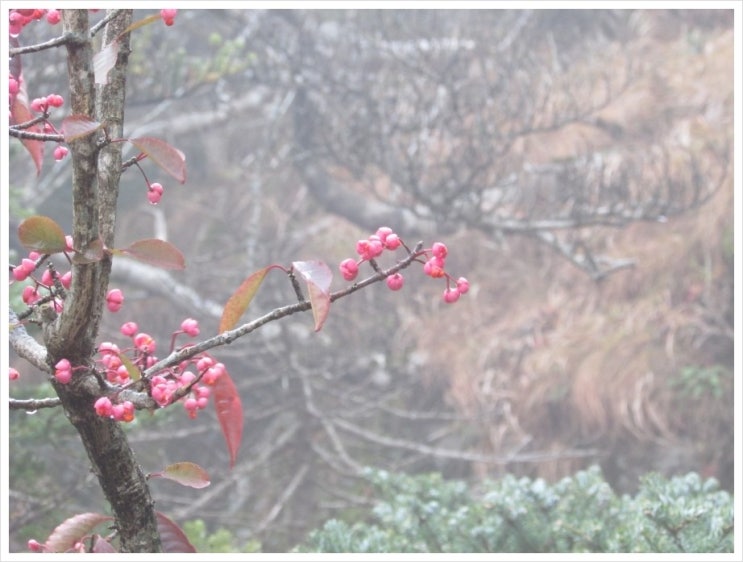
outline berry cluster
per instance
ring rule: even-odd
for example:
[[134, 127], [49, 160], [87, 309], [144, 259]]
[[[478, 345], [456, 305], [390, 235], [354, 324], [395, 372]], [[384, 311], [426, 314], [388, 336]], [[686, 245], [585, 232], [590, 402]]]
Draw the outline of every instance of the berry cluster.
[[[360, 265], [367, 260], [377, 270], [375, 259], [383, 254], [385, 250], [395, 251], [402, 246], [411, 254], [409, 249], [398, 235], [390, 227], [380, 227], [375, 234], [357, 242], [356, 249], [359, 259], [349, 258], [345, 259], [339, 264], [339, 269], [344, 279], [350, 282], [357, 277]], [[445, 262], [448, 252], [447, 246], [440, 242], [435, 242], [431, 248], [418, 251], [413, 258], [423, 265], [423, 270], [425, 274], [433, 278], [446, 278], [446, 288], [443, 295], [443, 300], [447, 303], [452, 303], [457, 301], [461, 295], [467, 293], [469, 289], [469, 282], [463, 276], [455, 280], [445, 271]], [[396, 272], [386, 277], [386, 283], [389, 289], [397, 291], [403, 287], [404, 279], [401, 273]]]
[[33, 21], [41, 20], [45, 16], [48, 23], [52, 25], [58, 24], [61, 18], [59, 10], [51, 9], [14, 9], [9, 11], [9, 32], [12, 37], [16, 37], [20, 34], [24, 27]]
[[[22, 259], [20, 264], [12, 267], [11, 275], [14, 280], [19, 282], [31, 279], [33, 283], [24, 287], [21, 296], [24, 303], [29, 306], [34, 305], [40, 305], [49, 302], [57, 313], [61, 312], [63, 307], [64, 290], [70, 289], [72, 275], [70, 271], [60, 275], [52, 268], [45, 269], [39, 280], [32, 275], [41, 266], [42, 256], [37, 252], [31, 251], [26, 258]], [[72, 241], [71, 237], [66, 237], [68, 248], [71, 250]]]

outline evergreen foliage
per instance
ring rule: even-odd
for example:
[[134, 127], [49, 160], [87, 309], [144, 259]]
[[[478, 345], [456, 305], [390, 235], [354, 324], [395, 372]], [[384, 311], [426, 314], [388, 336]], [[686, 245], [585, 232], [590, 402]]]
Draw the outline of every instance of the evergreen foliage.
[[733, 552], [733, 501], [731, 495], [721, 490], [714, 478], [704, 481], [695, 473], [669, 479], [653, 474], [645, 475], [636, 496], [617, 496], [605, 481], [599, 467], [593, 467], [551, 485], [540, 479], [517, 478], [509, 475], [497, 481], [487, 481], [475, 491], [461, 481], [446, 481], [438, 473], [412, 476], [371, 469], [366, 473], [379, 498], [370, 521], [350, 524], [334, 519], [309, 535], [307, 543], [297, 548], [299, 552], [595, 552]]

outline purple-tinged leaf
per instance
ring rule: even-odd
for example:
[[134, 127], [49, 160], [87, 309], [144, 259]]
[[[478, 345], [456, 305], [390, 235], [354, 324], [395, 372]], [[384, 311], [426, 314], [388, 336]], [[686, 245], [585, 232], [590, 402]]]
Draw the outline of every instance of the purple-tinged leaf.
[[182, 184], [186, 182], [186, 176], [185, 155], [179, 150], [173, 147], [166, 142], [160, 139], [152, 137], [127, 138], [133, 145], [167, 173]]
[[120, 47], [119, 41], [115, 39], [94, 55], [93, 60], [94, 73], [95, 83], [99, 85], [106, 85], [108, 82], [108, 72], [113, 68], [116, 63]]
[[93, 538], [93, 547], [91, 552], [96, 553], [115, 553], [116, 551], [113, 547], [107, 540], [96, 534]]
[[234, 328], [254, 297], [267, 272], [271, 269], [271, 266], [267, 266], [247, 277], [228, 300], [224, 307], [219, 327], [219, 333], [225, 332]]
[[21, 244], [30, 251], [35, 251], [46, 254], [50, 254], [65, 251], [67, 247], [64, 232], [59, 224], [49, 217], [43, 216], [33, 216], [24, 220], [18, 227], [18, 236]]
[[157, 521], [163, 552], [168, 553], [195, 553], [196, 549], [190, 542], [184, 532], [176, 523], [160, 512], [156, 512]]
[[168, 269], [176, 269], [180, 270], [185, 268], [185, 259], [182, 253], [173, 245], [165, 241], [157, 239], [141, 239], [122, 249], [114, 249], [110, 250], [113, 255], [125, 255], [143, 262], [163, 268]]
[[92, 133], [99, 129], [101, 126], [100, 122], [95, 121], [84, 115], [77, 114], [71, 115], [63, 119], [60, 130], [61, 133], [64, 137], [65, 142], [70, 142], [75, 139], [83, 137]]
[[[15, 125], [25, 123], [32, 120], [36, 117], [31, 111], [29, 107], [27, 94], [25, 88], [25, 81], [22, 81], [18, 92], [12, 100], [10, 108], [10, 114], [9, 125]], [[36, 167], [37, 175], [39, 175], [42, 168], [44, 149], [45, 144], [43, 141], [28, 139], [21, 139], [21, 142], [30, 155]], [[35, 133], [43, 133], [43, 127], [38, 124], [24, 130]]]
[[76, 515], [64, 521], [54, 529], [44, 544], [50, 552], [62, 553], [72, 549], [75, 544], [85, 538], [94, 528], [103, 523], [114, 519], [110, 516], [89, 512]]
[[150, 474], [150, 478], [155, 478], [160, 477], [174, 481], [182, 485], [198, 489], [206, 487], [210, 485], [209, 475], [203, 468], [196, 464], [191, 462], [186, 461], [169, 465], [159, 472]]
[[72, 261], [77, 264], [84, 264], [93, 263], [101, 260], [105, 253], [103, 241], [99, 238], [97, 238], [89, 243], [85, 248], [76, 250], [72, 257]]
[[217, 415], [227, 446], [230, 457], [230, 468], [234, 466], [242, 438], [243, 426], [243, 408], [238, 392], [229, 374], [225, 371], [214, 383], [212, 391]]
[[315, 331], [319, 331], [324, 324], [329, 312], [330, 304], [330, 287], [332, 280], [332, 272], [328, 266], [323, 262], [315, 260], [308, 261], [297, 261], [292, 264], [294, 270], [300, 274], [307, 284], [309, 297], [315, 323]]

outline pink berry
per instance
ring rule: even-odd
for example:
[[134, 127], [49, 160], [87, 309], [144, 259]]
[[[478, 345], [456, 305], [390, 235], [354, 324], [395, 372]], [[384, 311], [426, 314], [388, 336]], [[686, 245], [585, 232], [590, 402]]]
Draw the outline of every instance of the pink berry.
[[65, 289], [69, 289], [71, 285], [72, 273], [71, 271], [68, 271], [60, 277], [60, 282]]
[[56, 25], [61, 20], [61, 16], [59, 10], [53, 9], [49, 9], [46, 15], [46, 19], [48, 23], [52, 25]]
[[28, 276], [30, 272], [22, 265], [18, 265], [13, 268], [12, 272], [13, 278], [17, 281], [21, 281], [25, 280]]
[[44, 549], [44, 545], [38, 542], [38, 541], [34, 539], [30, 539], [29, 541], [28, 539], [27, 545], [28, 549], [32, 552], [42, 552]]
[[65, 236], [66, 250], [69, 251], [73, 251], [74, 249], [73, 237], [71, 235], [67, 235]]
[[445, 276], [444, 268], [444, 264], [442, 259], [436, 256], [434, 256], [427, 261], [424, 265], [423, 269], [425, 274], [431, 276], [429, 277], [438, 278]]
[[380, 240], [384, 243], [387, 237], [388, 236], [393, 233], [393, 230], [388, 227], [384, 226], [379, 228], [378, 229], [375, 234]]
[[443, 298], [446, 303], [453, 303], [458, 300], [460, 295], [459, 291], [455, 288], [447, 288], [443, 294]]
[[9, 380], [12, 381], [18, 380], [20, 376], [20, 374], [17, 369], [10, 367], [9, 370]]
[[395, 250], [400, 247], [401, 243], [402, 243], [400, 239], [397, 234], [391, 233], [385, 238], [384, 243], [386, 249], [391, 250]]
[[358, 265], [356, 261], [351, 258], [347, 258], [341, 262], [339, 268], [344, 279], [348, 281], [355, 279], [358, 273]]
[[25, 304], [29, 305], [39, 299], [39, 295], [36, 287], [31, 285], [27, 285], [23, 290], [22, 295], [22, 299]]
[[448, 252], [446, 245], [440, 242], [433, 243], [431, 250], [433, 255], [437, 257], [443, 261], [447, 256]]
[[42, 113], [46, 110], [48, 105], [47, 100], [44, 96], [40, 98], [36, 98], [31, 102], [30, 107], [34, 112]]
[[9, 79], [9, 93], [12, 97], [13, 96], [17, 95], [20, 89], [20, 86], [18, 81], [12, 76], [10, 76]]
[[172, 26], [177, 13], [177, 9], [162, 9], [160, 12], [161, 17], [166, 26]]
[[149, 354], [154, 353], [156, 346], [155, 340], [149, 335], [145, 333], [138, 333], [134, 338], [134, 344], [137, 349], [142, 352]]
[[54, 157], [56, 161], [60, 161], [66, 157], [68, 153], [68, 149], [64, 146], [58, 145], [55, 149], [53, 153]]
[[158, 203], [161, 199], [163, 194], [163, 186], [159, 183], [156, 182], [149, 185], [148, 190], [147, 196], [150, 203], [154, 205]]
[[198, 321], [192, 318], [188, 318], [181, 323], [181, 330], [189, 336], [192, 337], [197, 337], [200, 332], [199, 328]]
[[106, 300], [109, 311], [114, 312], [118, 312], [121, 308], [124, 301], [124, 297], [122, 292], [118, 289], [111, 289], [108, 293]]
[[63, 384], [66, 384], [70, 382], [72, 375], [72, 368], [68, 359], [62, 359], [55, 364], [55, 371], [54, 375], [57, 381]]
[[138, 326], [135, 322], [129, 321], [121, 325], [120, 331], [124, 336], [131, 337], [137, 333], [138, 330]]
[[467, 279], [463, 277], [459, 277], [456, 282], [457, 288], [460, 294], [466, 294], [469, 290], [470, 286], [468, 281]]
[[64, 99], [61, 95], [57, 94], [51, 94], [45, 98], [49, 106], [56, 107], [61, 107], [64, 103]]
[[399, 291], [403, 286], [404, 280], [403, 276], [399, 273], [396, 273], [386, 278], [387, 287], [393, 291]]
[[112, 404], [109, 398], [104, 396], [98, 399], [94, 404], [94, 408], [97, 414], [102, 417], [106, 417], [111, 416], [112, 412]]

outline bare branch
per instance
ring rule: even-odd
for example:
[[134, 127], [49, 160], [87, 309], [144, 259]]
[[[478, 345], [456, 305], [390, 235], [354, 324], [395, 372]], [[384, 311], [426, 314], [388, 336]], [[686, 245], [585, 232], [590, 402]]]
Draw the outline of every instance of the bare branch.
[[61, 405], [61, 402], [59, 398], [51, 397], [50, 398], [36, 399], [9, 399], [9, 410], [25, 410], [28, 412], [34, 412], [43, 408], [53, 408]]

